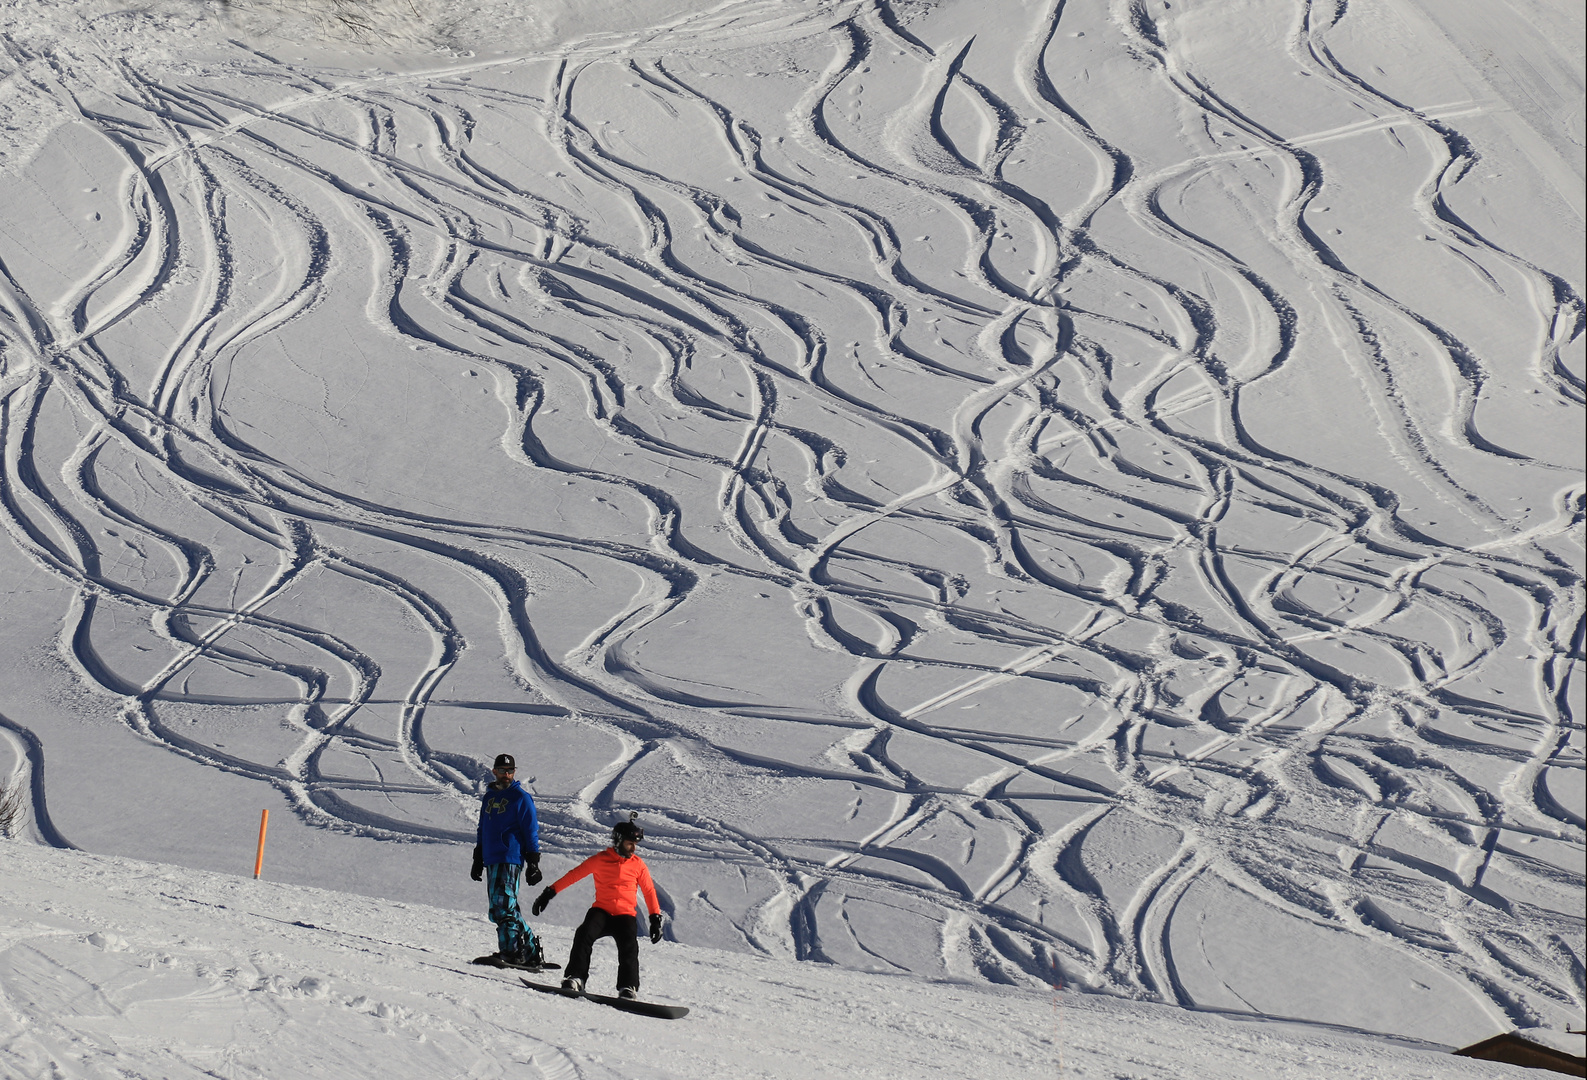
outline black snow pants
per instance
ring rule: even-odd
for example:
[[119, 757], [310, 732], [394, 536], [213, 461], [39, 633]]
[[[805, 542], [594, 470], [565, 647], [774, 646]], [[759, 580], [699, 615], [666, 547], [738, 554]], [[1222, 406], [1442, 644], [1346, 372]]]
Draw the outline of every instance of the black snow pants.
[[615, 915], [597, 907], [591, 907], [575, 934], [567, 966], [563, 972], [564, 978], [576, 978], [587, 984], [593, 944], [601, 938], [609, 935], [614, 938], [618, 953], [617, 988], [639, 989], [639, 964], [636, 915]]

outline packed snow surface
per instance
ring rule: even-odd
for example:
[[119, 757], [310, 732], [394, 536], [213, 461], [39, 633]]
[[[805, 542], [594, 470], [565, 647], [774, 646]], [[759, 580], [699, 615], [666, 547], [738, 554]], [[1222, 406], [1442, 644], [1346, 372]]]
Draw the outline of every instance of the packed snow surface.
[[[502, 980], [452, 970], [495, 940], [467, 870], [482, 777], [496, 752], [514, 752], [540, 804], [548, 874], [563, 872], [638, 809], [674, 948], [646, 952], [647, 983], [684, 999], [739, 994], [700, 1021], [774, 1027], [788, 1070], [753, 1042], [711, 1044], [732, 1066], [788, 1076], [863, 1065], [918, 1076], [907, 1039], [945, 1023], [1001, 1077], [1052, 1048], [1052, 986], [1095, 1031], [1146, 1015], [1176, 1047], [1270, 1030], [1067, 991], [1464, 1044], [1510, 1029], [1583, 1025], [1583, 12], [1552, 0], [942, 0], [143, 4], [23, 1], [0, 8], [0, 439], [0, 777], [24, 802], [20, 833], [45, 845], [190, 867], [171, 871], [7, 847], [0, 1045], [32, 1062], [124, 1029], [42, 1016], [123, 1016], [115, 995], [157, 969], [177, 987], [148, 1007], [177, 1030], [195, 994], [264, 1042], [283, 1016], [338, 1016], [327, 1039], [420, 1038], [466, 1074], [471, 1033], [551, 1075], [710, 1075], [705, 1066], [628, 1058], [601, 1066], [587, 1034], [629, 1028], [578, 1003], [527, 1002]], [[197, 875], [249, 872], [260, 809], [273, 810], [265, 877], [377, 899], [336, 897]], [[97, 866], [153, 883], [90, 901]], [[257, 1058], [219, 1051], [207, 1067], [244, 1076]], [[553, 939], [582, 913], [572, 899], [548, 911]], [[816, 1047], [826, 1031], [854, 1031], [853, 1054]], [[381, 942], [353, 973], [354, 929]], [[180, 944], [201, 917], [215, 936]]]
[[[701, 947], [641, 945], [646, 997], [690, 1003], [690, 1016], [670, 1022], [624, 1014], [595, 1003], [548, 997], [522, 988], [515, 974], [458, 962], [478, 945], [479, 918], [459, 912], [130, 860], [1, 844], [0, 1073], [6, 1076], [183, 1080], [246, 1078], [602, 1080], [888, 1078], [892, 1080], [1083, 1080], [1217, 1078], [1221, 1080], [1448, 1080], [1537, 1077], [1527, 1069], [1453, 1057], [1442, 1048], [1295, 1023], [1234, 1018], [1090, 995], [851, 971]], [[611, 979], [616, 960], [608, 942], [591, 969], [596, 980]], [[572, 935], [557, 928], [549, 934], [553, 951], [563, 953]]]

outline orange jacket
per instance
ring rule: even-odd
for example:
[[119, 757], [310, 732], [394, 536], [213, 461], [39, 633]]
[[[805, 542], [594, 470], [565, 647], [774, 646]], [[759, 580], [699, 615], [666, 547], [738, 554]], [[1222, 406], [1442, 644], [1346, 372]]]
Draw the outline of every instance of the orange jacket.
[[595, 891], [594, 905], [612, 915], [637, 915], [636, 888], [643, 890], [647, 910], [653, 914], [660, 913], [660, 908], [653, 882], [647, 866], [637, 854], [623, 860], [613, 848], [608, 848], [588, 858], [551, 885], [556, 894], [585, 877], [594, 874]]

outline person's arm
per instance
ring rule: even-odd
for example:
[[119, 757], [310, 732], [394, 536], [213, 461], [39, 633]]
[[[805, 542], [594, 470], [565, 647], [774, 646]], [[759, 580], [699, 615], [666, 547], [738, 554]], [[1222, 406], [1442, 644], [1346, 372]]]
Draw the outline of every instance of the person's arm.
[[524, 847], [524, 882], [530, 885], [539, 885], [546, 875], [540, 873], [540, 818], [535, 813], [535, 799], [525, 794], [524, 801], [528, 803], [528, 847]]
[[647, 865], [640, 863], [639, 884], [644, 896], [649, 914], [648, 921], [648, 934], [652, 944], [659, 944], [662, 937], [662, 917], [656, 891]]
[[600, 852], [588, 858], [543, 890], [532, 905], [531, 913], [537, 917], [557, 894], [567, 887], [593, 872]]
[[554, 893], [559, 893], [578, 881], [594, 872], [596, 863], [600, 856], [600, 852], [586, 859], [556, 881], [549, 887]]
[[644, 897], [648, 912], [654, 917], [659, 915], [661, 911], [656, 891], [647, 865], [641, 862], [639, 869], [639, 885]]
[[544, 879], [539, 867], [540, 856], [537, 813], [533, 798], [523, 789], [519, 788], [520, 803], [514, 829], [523, 861], [526, 884], [532, 886]]
[[482, 821], [476, 828], [476, 843], [473, 850], [470, 875], [472, 880], [481, 881], [483, 876]]
[[527, 844], [523, 847], [526, 854], [532, 852], [538, 856], [540, 852], [537, 809], [533, 798], [526, 792], [524, 796], [527, 810], [527, 823], [524, 835], [527, 839]]

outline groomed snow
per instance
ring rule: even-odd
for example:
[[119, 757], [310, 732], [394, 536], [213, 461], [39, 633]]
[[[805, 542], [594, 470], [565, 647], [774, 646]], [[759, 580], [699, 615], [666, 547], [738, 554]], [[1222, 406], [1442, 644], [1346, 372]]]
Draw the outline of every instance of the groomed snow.
[[[858, 972], [699, 947], [642, 946], [646, 996], [691, 1003], [691, 1015], [678, 1022], [632, 1017], [597, 1004], [542, 997], [519, 986], [515, 975], [458, 964], [479, 940], [479, 919], [465, 913], [109, 857], [1, 844], [0, 1073], [20, 1077], [305, 1078], [432, 1080], [443, 1077], [585, 1080], [924, 1078], [1167, 1080], [1215, 1076], [1225, 1080], [1525, 1077], [1530, 1070], [1451, 1057], [1445, 1049], [1291, 1023], [1235, 1019], [1095, 996]], [[616, 964], [608, 942], [591, 970], [597, 981], [611, 977]], [[570, 934], [552, 931], [552, 952], [564, 953]]]
[[[466, 877], [479, 786], [494, 753], [515, 752], [538, 798], [551, 875], [602, 845], [613, 821], [639, 810], [671, 940], [646, 954], [658, 988], [719, 976], [746, 998], [756, 972], [858, 1003], [885, 992], [1008, 1003], [1007, 1047], [966, 1018], [954, 1029], [990, 1054], [1040, 1053], [1057, 984], [1078, 1018], [1149, 1017], [1185, 1055], [1203, 1038], [1302, 1039], [1167, 1006], [1318, 1023], [1443, 1045], [1585, 1022], [1583, 722], [1583, 13], [1553, 0], [845, 0], [142, 3], [23, 1], [0, 9], [0, 779], [25, 798], [18, 866], [107, 867], [69, 849], [173, 865], [182, 888], [304, 897], [377, 920], [435, 919], [448, 962], [492, 947], [479, 887]], [[788, 990], [790, 1052], [847, 1021]], [[264, 886], [200, 876], [249, 872], [260, 809], [273, 811]], [[1127, 1075], [1132, 1042], [1098, 1036], [1094, 1068]], [[545, 1044], [586, 1064], [597, 1051], [568, 1030]], [[571, 900], [547, 913], [553, 939], [580, 916]]]

